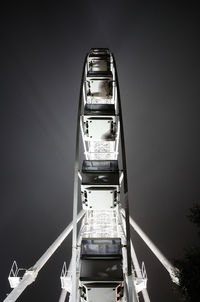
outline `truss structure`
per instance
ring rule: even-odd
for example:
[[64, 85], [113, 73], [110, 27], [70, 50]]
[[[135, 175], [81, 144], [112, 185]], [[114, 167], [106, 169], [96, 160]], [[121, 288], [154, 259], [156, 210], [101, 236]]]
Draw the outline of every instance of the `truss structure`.
[[[69, 267], [64, 263], [61, 274], [61, 291], [59, 302], [65, 302], [68, 292], [69, 302], [113, 302], [138, 302], [142, 300], [146, 302], [150, 301], [147, 289], [147, 275], [144, 263], [140, 266], [135, 252], [134, 245], [130, 237], [130, 225], [136, 231], [168, 271], [173, 281], [177, 283], [176, 270], [136, 223], [129, 215], [128, 190], [125, 148], [121, 103], [118, 79], [114, 55], [106, 48], [92, 48], [86, 57], [83, 68], [77, 119], [76, 148], [74, 178], [73, 221], [55, 241], [35, 264], [29, 269], [22, 272], [14, 261], [9, 276], [10, 285], [13, 289], [4, 302], [16, 301], [26, 287], [35, 280], [40, 270], [73, 229], [72, 256]], [[78, 215], [78, 208], [82, 207], [81, 211]], [[77, 224], [82, 220], [79, 228]]]

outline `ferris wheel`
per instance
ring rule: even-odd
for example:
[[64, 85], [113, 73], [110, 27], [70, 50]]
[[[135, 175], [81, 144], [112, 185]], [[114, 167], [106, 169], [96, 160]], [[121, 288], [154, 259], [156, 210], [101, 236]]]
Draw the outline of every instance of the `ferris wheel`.
[[150, 300], [147, 290], [147, 275], [144, 263], [139, 264], [130, 234], [130, 226], [134, 229], [163, 265], [169, 273], [173, 282], [177, 283], [176, 270], [129, 214], [128, 187], [125, 146], [121, 102], [117, 71], [114, 55], [106, 48], [92, 48], [86, 56], [83, 67], [77, 118], [76, 145], [74, 176], [73, 220], [70, 224], [32, 267], [26, 270], [19, 269], [15, 260], [12, 266], [8, 279], [13, 289], [3, 302], [16, 301], [29, 284], [35, 281], [40, 270], [69, 234], [72, 230], [72, 257], [69, 264], [64, 263], [61, 274], [61, 291], [59, 302], [64, 302], [68, 298], [70, 302], [126, 302], [139, 302], [141, 296], [144, 302], [149, 302]]

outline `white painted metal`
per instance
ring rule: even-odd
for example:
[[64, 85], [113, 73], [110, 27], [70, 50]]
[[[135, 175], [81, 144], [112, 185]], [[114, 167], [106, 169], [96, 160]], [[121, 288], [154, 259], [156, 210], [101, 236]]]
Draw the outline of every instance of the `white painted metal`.
[[27, 270], [24, 275], [20, 282], [4, 300], [4, 302], [13, 302], [17, 300], [17, 299], [22, 293], [26, 288], [29, 285], [33, 282], [34, 282], [37, 276], [38, 272], [36, 270], [32, 269], [28, 270]]
[[110, 77], [109, 79], [108, 77], [104, 78], [99, 78], [87, 77], [86, 81], [87, 97], [87, 103], [96, 104], [112, 104], [113, 102], [112, 89], [111, 91], [110, 87], [112, 83], [112, 78]]
[[128, 302], [139, 302], [139, 298], [136, 291], [135, 285], [133, 281], [133, 276], [129, 275], [127, 275], [127, 279], [128, 295]]
[[[99, 120], [99, 117], [87, 116], [83, 116], [83, 123], [87, 126], [85, 130], [83, 129], [84, 136], [82, 135], [85, 152], [90, 160], [94, 160], [117, 159], [118, 157], [119, 138], [120, 134], [119, 121], [117, 117], [117, 111], [115, 111], [117, 124], [116, 126], [117, 134], [114, 141], [107, 141], [108, 136], [110, 129], [106, 124], [105, 121], [108, 123], [107, 117], [104, 117], [104, 120]], [[111, 226], [112, 225], [111, 220], [107, 217], [107, 221], [103, 221], [97, 217], [103, 210], [107, 212], [107, 216], [109, 211], [112, 212], [118, 213], [118, 209], [114, 210], [108, 210], [118, 205], [113, 203], [113, 197], [111, 198], [109, 194], [111, 194], [109, 186], [107, 186], [107, 193], [104, 187], [102, 185], [100, 191], [97, 185], [94, 191], [94, 187], [91, 186], [81, 185], [83, 208], [90, 212], [86, 216], [86, 220], [90, 220], [85, 230], [87, 238], [94, 235], [94, 234], [110, 236]], [[110, 54], [110, 66], [109, 70], [113, 72], [107, 77], [102, 74], [85, 74], [85, 79], [87, 93], [86, 100], [86, 104], [115, 104], [115, 109], [120, 107], [118, 105], [118, 101], [119, 94], [117, 90], [118, 86], [113, 82], [116, 78], [112, 55]], [[130, 270], [130, 243], [126, 239], [123, 235], [124, 248], [127, 252], [123, 253], [123, 265], [128, 292], [127, 297], [128, 301], [138, 301], [137, 295]], [[88, 67], [89, 71], [101, 71], [101, 63], [103, 64], [103, 70], [105, 67], [105, 63], [96, 60], [91, 62], [88, 56]], [[116, 214], [115, 227], [117, 227], [116, 232], [119, 236], [119, 231], [117, 215]], [[127, 191], [125, 191], [126, 195], [126, 205], [128, 205]], [[125, 229], [130, 224], [127, 221]], [[96, 216], [92, 221], [91, 217], [91, 212], [93, 217]], [[126, 233], [129, 234], [129, 229]], [[95, 70], [92, 70], [93, 66]]]
[[63, 288], [62, 288], [59, 300], [59, 302], [65, 302], [67, 294], [67, 290], [66, 290]]
[[[131, 267], [131, 275], [128, 275], [128, 265], [127, 256], [127, 252], [125, 252], [123, 256], [124, 259], [126, 259], [125, 272], [126, 277], [127, 281], [128, 300], [128, 301], [139, 302], [139, 298], [136, 291], [135, 282], [135, 277], [133, 269]], [[120, 227], [122, 232], [126, 239], [126, 227], [125, 220], [121, 214], [121, 213], [120, 209], [118, 213], [119, 217], [118, 218]]]
[[72, 286], [71, 271], [71, 262], [70, 265], [69, 270], [67, 270], [67, 266], [65, 261], [62, 268], [60, 279], [61, 279], [61, 288], [65, 290], [70, 293], [71, 293]]
[[[144, 279], [144, 274], [143, 274], [138, 261], [133, 244], [131, 239], [130, 244], [131, 242], [131, 256], [132, 260], [136, 279], [138, 278], [138, 282], [139, 280], [143, 283], [144, 287], [143, 289], [142, 287], [142, 293], [144, 301], [145, 302], [150, 302], [150, 299], [147, 290], [145, 286], [147, 285], [147, 277], [146, 275]], [[125, 229], [125, 218], [122, 214], [122, 221], [124, 229]], [[121, 210], [124, 214], [124, 210], [122, 209]], [[136, 285], [136, 289], [137, 291], [137, 287]], [[137, 292], [139, 292], [138, 290]]]
[[82, 180], [82, 176], [79, 170], [78, 172], [78, 176], [80, 180], [81, 182]]
[[[30, 269], [26, 270], [24, 275], [19, 283], [4, 300], [4, 302], [13, 302], [17, 300], [17, 299], [22, 293], [26, 288], [29, 285], [33, 282], [34, 282], [39, 272], [45, 264], [54, 253], [57, 249], [62, 243], [72, 230], [73, 225], [72, 221], [60, 235], [47, 250], [39, 259]], [[77, 216], [77, 222], [84, 216], [85, 212], [86, 211], [82, 210], [81, 211]]]
[[[66, 298], [67, 292], [71, 294], [72, 290], [72, 261], [71, 259], [70, 264], [68, 269], [67, 271], [67, 266], [65, 261], [62, 268], [60, 279], [61, 281], [61, 287], [62, 289], [60, 299], [64, 299], [65, 296]], [[83, 233], [83, 231], [85, 228], [85, 216], [82, 221], [78, 237], [77, 242], [77, 247], [80, 246], [81, 241]], [[58, 302], [65, 301], [66, 300], [62, 300]], [[79, 258], [78, 256], [77, 259]]]
[[86, 214], [86, 223], [84, 232], [83, 237], [88, 238], [118, 238], [122, 236], [119, 233], [118, 228], [117, 211], [115, 210], [102, 210], [98, 211], [88, 210]]
[[77, 277], [77, 222], [78, 200], [78, 183], [79, 161], [79, 155], [80, 133], [80, 124], [81, 114], [83, 95], [84, 77], [86, 69], [86, 57], [82, 73], [81, 85], [79, 99], [78, 111], [77, 118], [76, 139], [75, 161], [74, 168], [74, 176], [73, 197], [73, 223], [72, 244], [72, 300], [73, 302], [77, 302], [78, 293], [77, 292], [78, 286]]
[[[147, 285], [147, 283], [146, 270], [143, 271], [143, 269], [142, 270], [142, 276], [141, 278], [137, 277], [136, 276], [134, 281], [135, 285], [136, 291], [138, 293], [145, 289], [146, 289]], [[142, 268], [143, 268], [144, 266], [143, 267], [144, 261], [142, 264]]]
[[106, 209], [109, 210], [116, 207], [119, 201], [119, 193], [118, 195], [119, 190], [119, 186], [114, 186], [108, 185], [110, 186], [96, 185], [90, 185], [92, 186], [85, 185], [81, 185], [82, 199], [83, 209], [86, 210], [90, 209], [97, 210], [102, 210]]
[[80, 126], [82, 138], [84, 149], [84, 153], [87, 160], [88, 158], [88, 153], [85, 140], [84, 138], [84, 134], [82, 121], [82, 117], [80, 117]]
[[119, 182], [121, 186], [121, 184], [124, 176], [123, 172], [123, 170], [120, 175]]
[[87, 301], [104, 302], [108, 302], [117, 300], [116, 299], [116, 294], [114, 289], [112, 288], [104, 287], [106, 288], [101, 288], [95, 287], [97, 288], [91, 288], [91, 289], [87, 291]]
[[115, 150], [115, 159], [119, 158], [118, 157], [119, 152], [118, 151], [119, 147], [119, 143], [120, 131], [120, 122], [118, 119], [117, 133], [116, 139]]
[[115, 141], [116, 126], [116, 119], [118, 119], [114, 116], [83, 116], [83, 122], [85, 126], [84, 137], [85, 140], [93, 141], [102, 141], [100, 140], [107, 141]]
[[[133, 228], [143, 240], [146, 244], [151, 250], [158, 259], [166, 269], [169, 273], [171, 278], [174, 283], [179, 284], [179, 281], [177, 277], [176, 276], [176, 270], [177, 270], [164, 255], [156, 246], [145, 233], [131, 217], [130, 218], [130, 223]], [[123, 217], [125, 214], [125, 213], [123, 209], [121, 209], [121, 210]]]
[[90, 141], [89, 144], [89, 150], [88, 155], [89, 159], [94, 160], [112, 160], [116, 159], [116, 153], [115, 146], [116, 142], [114, 141]]
[[[34, 282], [38, 273], [73, 228], [72, 243], [72, 257], [69, 268], [64, 263], [61, 275], [61, 294], [58, 302], [64, 302], [68, 291], [70, 295], [69, 302], [98, 302], [102, 301], [109, 302], [139, 302], [138, 292], [142, 292], [144, 302], [151, 302], [146, 289], [147, 277], [144, 263], [141, 269], [130, 237], [130, 223], [137, 232], [169, 272], [174, 282], [178, 283], [175, 274], [175, 269], [141, 229], [129, 215], [128, 192], [124, 135], [119, 86], [114, 56], [106, 49], [92, 49], [85, 60], [82, 76], [78, 110], [76, 136], [76, 146], [74, 176], [73, 217], [73, 221], [63, 232], [36, 263], [31, 269], [25, 270], [24, 276], [20, 277], [16, 262], [13, 263], [9, 276], [11, 287], [15, 287], [3, 302], [14, 302], [30, 283]], [[88, 176], [87, 169], [81, 174], [79, 168], [79, 149], [80, 133], [82, 137], [85, 160], [118, 160], [119, 141], [121, 141], [121, 155], [122, 163], [121, 174], [117, 170], [117, 181], [107, 176], [112, 170], [105, 173], [95, 168], [95, 174]], [[106, 269], [103, 273], [104, 278], [96, 279], [100, 286], [95, 285], [95, 281], [80, 278], [86, 276], [93, 277], [93, 275], [81, 275], [85, 267], [87, 273], [89, 261], [84, 256], [92, 255], [93, 259], [90, 265], [95, 262], [95, 267], [91, 267], [92, 271], [97, 265], [101, 272], [102, 261], [98, 262], [98, 257], [94, 260], [95, 256], [103, 250], [112, 250], [113, 245], [117, 243], [121, 247], [117, 250], [118, 256], [113, 256], [113, 252], [106, 252], [106, 256], [109, 261], [104, 263]], [[120, 273], [114, 279], [106, 280], [109, 270]], [[77, 215], [80, 188], [81, 188], [81, 197], [83, 210]], [[85, 215], [77, 239], [77, 223], [85, 214]], [[121, 188], [123, 182], [123, 193], [125, 210], [121, 208]], [[86, 255], [81, 250], [81, 246], [91, 253]], [[98, 247], [98, 239], [102, 245]], [[83, 110], [82, 105], [86, 106], [83, 114]], [[121, 290], [124, 286], [124, 296]], [[79, 188], [79, 179], [82, 183]], [[94, 251], [99, 252], [93, 255]], [[107, 184], [103, 182], [109, 180]]]
[[[13, 288], [17, 287], [19, 284], [23, 276], [24, 272], [25, 274], [26, 269], [18, 268], [17, 262], [15, 261], [14, 261], [11, 268], [8, 279], [10, 284], [10, 287]], [[23, 274], [20, 275], [20, 273], [22, 273], [23, 271]]]
[[[136, 276], [140, 279], [144, 279], [144, 275], [143, 275], [141, 270], [140, 267], [135, 251], [132, 241], [131, 242], [131, 256], [133, 263], [135, 271]], [[150, 302], [149, 294], [148, 293], [146, 288], [145, 286], [142, 290], [142, 294], [143, 296], [144, 302]], [[147, 276], [146, 279], [146, 284], [144, 285], [147, 285]]]

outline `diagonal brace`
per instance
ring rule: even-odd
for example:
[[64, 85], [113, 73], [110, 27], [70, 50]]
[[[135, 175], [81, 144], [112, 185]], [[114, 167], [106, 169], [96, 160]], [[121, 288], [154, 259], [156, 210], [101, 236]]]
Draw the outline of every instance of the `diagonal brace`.
[[[157, 247], [145, 233], [133, 219], [133, 218], [129, 216], [130, 224], [137, 233], [143, 240], [153, 253], [158, 259], [169, 273], [172, 280], [172, 281], [178, 285], [179, 283], [178, 276], [177, 278], [176, 274], [178, 271], [178, 269], [172, 265], [172, 264]], [[121, 212], [124, 217], [125, 217], [125, 213], [124, 209], [121, 209]]]
[[[18, 286], [13, 289], [3, 302], [13, 302], [17, 300], [17, 299], [22, 293], [26, 288], [29, 285], [34, 282], [37, 277], [38, 274], [41, 269], [46, 263], [53, 254], [66, 238], [72, 230], [73, 226], [73, 222], [71, 222], [64, 230], [59, 236], [46, 251], [32, 267], [26, 271], [23, 277]], [[77, 216], [77, 223], [84, 216], [85, 212], [84, 210], [81, 210]]]

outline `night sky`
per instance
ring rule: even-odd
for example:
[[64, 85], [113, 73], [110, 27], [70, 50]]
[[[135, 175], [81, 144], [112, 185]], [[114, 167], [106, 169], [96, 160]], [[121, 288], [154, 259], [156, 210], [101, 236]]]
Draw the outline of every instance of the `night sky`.
[[[199, 103], [199, 55], [200, 51], [199, 34], [199, 11], [193, 2], [176, 1], [150, 4], [142, 1], [72, 1], [58, 4], [53, 2], [36, 4], [4, 1], [0, 11], [1, 33], [0, 49], [1, 53], [0, 126], [0, 185], [0, 238], [1, 242], [0, 273], [0, 301], [10, 292], [7, 278], [13, 259], [17, 260], [20, 267], [30, 268], [72, 219], [73, 173], [76, 119], [82, 66], [85, 55], [91, 47], [108, 47], [115, 55], [119, 75], [124, 123], [129, 185], [129, 198], [131, 214], [153, 241], [170, 260], [181, 257], [184, 252], [184, 248], [197, 242], [196, 230], [186, 217], [193, 201], [200, 200], [200, 180]], [[60, 290], [60, 273], [64, 260], [69, 261], [71, 253], [71, 237], [69, 237], [39, 274], [35, 283], [30, 286], [17, 301], [23, 302], [44, 301], [53, 302], [58, 301]], [[136, 251], [140, 262], [145, 261], [148, 277], [148, 290], [152, 302], [179, 302], [173, 291], [170, 279], [167, 272], [138, 237], [133, 234]]]

